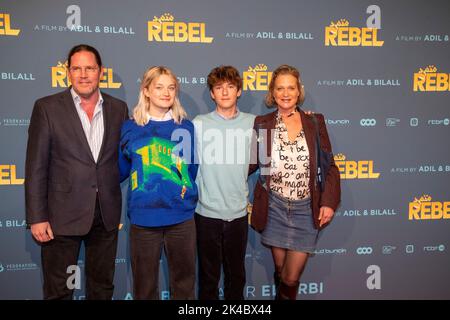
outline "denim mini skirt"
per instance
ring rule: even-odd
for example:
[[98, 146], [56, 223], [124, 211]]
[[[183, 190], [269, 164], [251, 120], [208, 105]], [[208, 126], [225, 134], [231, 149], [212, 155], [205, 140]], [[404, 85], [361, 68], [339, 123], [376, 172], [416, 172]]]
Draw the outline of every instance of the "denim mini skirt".
[[261, 235], [261, 241], [263, 245], [270, 246], [308, 253], [312, 253], [315, 251], [319, 232], [314, 226], [312, 212], [310, 204], [311, 199], [293, 200], [289, 200], [273, 192], [269, 192], [269, 199], [268, 220], [265, 228]]

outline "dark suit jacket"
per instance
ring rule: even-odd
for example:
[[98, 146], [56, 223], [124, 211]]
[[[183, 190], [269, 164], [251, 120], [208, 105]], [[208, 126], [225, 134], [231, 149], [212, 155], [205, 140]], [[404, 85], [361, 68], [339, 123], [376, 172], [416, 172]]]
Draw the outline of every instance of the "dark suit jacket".
[[88, 233], [93, 221], [96, 202], [97, 190], [104, 225], [108, 231], [118, 227], [121, 213], [121, 194], [118, 164], [118, 148], [121, 126], [124, 120], [128, 118], [128, 109], [125, 102], [102, 93], [103, 101], [104, 135], [97, 163], [96, 164], [91, 152], [69, 89], [60, 93], [42, 98], [35, 102], [28, 132], [29, 136], [27, 147], [25, 179], [26, 220], [28, 224], [48, 221], [55, 235], [84, 235]]
[[[254, 124], [254, 132], [258, 132], [259, 129], [264, 129], [258, 137], [254, 135], [252, 141], [252, 159], [249, 171], [250, 175], [259, 168], [267, 170], [260, 170], [262, 174], [255, 185], [254, 198], [251, 219], [251, 224], [254, 229], [261, 232], [264, 229], [267, 222], [268, 208], [268, 191], [270, 187], [270, 164], [273, 135], [272, 133], [275, 128], [277, 111], [268, 114], [256, 117]], [[306, 115], [303, 111], [300, 110], [301, 119], [310, 157], [310, 177], [309, 186], [311, 197], [311, 205], [315, 226], [319, 229], [319, 221], [318, 219], [321, 206], [327, 206], [336, 210], [340, 202], [340, 174], [333, 160], [329, 171], [326, 178], [326, 185], [324, 190], [321, 194], [316, 180], [317, 168], [316, 153], [315, 155], [316, 145], [315, 141], [316, 133], [316, 128], [311, 116]], [[321, 114], [315, 114], [318, 121], [320, 140], [322, 149], [328, 152], [332, 152], [332, 150], [323, 115]], [[263, 160], [260, 156], [259, 148], [267, 149], [267, 158]], [[262, 154], [266, 154], [265, 149]]]

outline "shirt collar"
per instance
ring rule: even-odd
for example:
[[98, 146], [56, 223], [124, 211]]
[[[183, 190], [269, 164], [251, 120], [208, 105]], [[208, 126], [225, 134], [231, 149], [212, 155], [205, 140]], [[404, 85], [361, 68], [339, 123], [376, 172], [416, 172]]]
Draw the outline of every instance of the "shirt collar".
[[236, 111], [234, 115], [230, 117], [226, 117], [218, 112], [217, 110], [217, 108], [214, 112], [220, 117], [225, 120], [231, 120], [236, 118], [240, 115], [240, 111], [236, 106]]
[[147, 119], [147, 124], [150, 120], [155, 121], [165, 121], [172, 120], [173, 118], [173, 116], [172, 109], [169, 109], [169, 111], [167, 111], [163, 117], [164, 118], [160, 118], [152, 117], [148, 112], [146, 113]]
[[[74, 101], [76, 106], [80, 105], [81, 103], [81, 98], [75, 91], [72, 86], [72, 88], [70, 90], [71, 96], [72, 94], [73, 101]], [[98, 90], [99, 96], [99, 98], [96, 105], [96, 111], [99, 107], [101, 109], [104, 101], [100, 90]]]
[[[299, 107], [298, 106], [286, 117], [289, 117], [300, 111]], [[281, 119], [281, 114], [278, 110], [277, 113], [277, 119]]]

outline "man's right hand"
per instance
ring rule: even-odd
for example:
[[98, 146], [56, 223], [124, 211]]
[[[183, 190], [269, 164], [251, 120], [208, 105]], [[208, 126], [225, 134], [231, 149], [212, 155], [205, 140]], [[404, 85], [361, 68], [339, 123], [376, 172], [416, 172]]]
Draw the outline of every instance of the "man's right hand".
[[55, 238], [54, 237], [54, 236], [49, 222], [43, 222], [39, 223], [36, 223], [31, 225], [31, 232], [33, 236], [37, 241], [42, 242], [47, 242]]

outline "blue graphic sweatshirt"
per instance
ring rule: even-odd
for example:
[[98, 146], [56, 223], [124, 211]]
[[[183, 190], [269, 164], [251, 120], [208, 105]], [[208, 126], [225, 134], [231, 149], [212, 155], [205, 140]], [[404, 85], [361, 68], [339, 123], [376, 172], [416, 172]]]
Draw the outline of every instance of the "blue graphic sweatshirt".
[[197, 204], [198, 193], [195, 181], [198, 169], [198, 165], [194, 163], [194, 127], [191, 121], [183, 120], [181, 124], [176, 124], [173, 119], [166, 121], [150, 121], [144, 126], [139, 126], [132, 120], [127, 120], [122, 126], [119, 150], [119, 163], [121, 182], [129, 177], [128, 202], [128, 215], [132, 224], [151, 227], [172, 225], [188, 220], [192, 218]]

